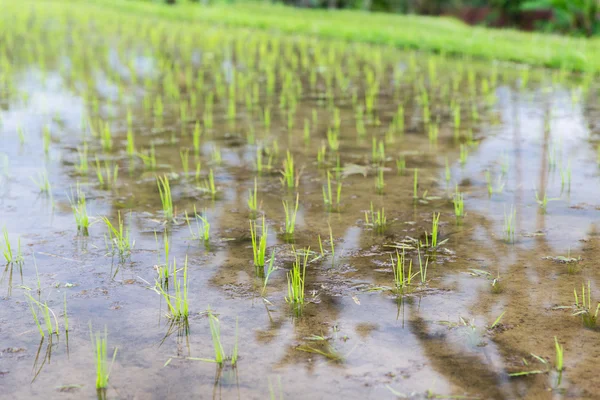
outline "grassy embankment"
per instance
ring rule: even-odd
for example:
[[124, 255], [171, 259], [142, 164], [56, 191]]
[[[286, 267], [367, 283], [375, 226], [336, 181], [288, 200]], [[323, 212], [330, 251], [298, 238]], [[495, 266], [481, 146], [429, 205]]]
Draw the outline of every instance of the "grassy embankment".
[[302, 9], [264, 3], [245, 2], [232, 4], [220, 3], [206, 7], [185, 1], [173, 6], [142, 1], [104, 0], [91, 0], [96, 4], [123, 12], [152, 15], [175, 20], [216, 24], [238, 27], [277, 31], [286, 34], [307, 35], [330, 39], [390, 45], [398, 47], [460, 55], [489, 60], [511, 61], [535, 66], [558, 67], [576, 70], [600, 71], [600, 38], [587, 39], [547, 34], [522, 32], [513, 30], [472, 27], [452, 18], [386, 14], [339, 10], [335, 11]]

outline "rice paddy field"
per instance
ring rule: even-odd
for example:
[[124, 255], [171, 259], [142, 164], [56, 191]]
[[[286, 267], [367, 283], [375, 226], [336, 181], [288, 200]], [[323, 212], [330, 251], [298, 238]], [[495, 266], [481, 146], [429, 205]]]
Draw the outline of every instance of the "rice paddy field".
[[240, 399], [384, 399], [388, 398], [491, 399], [598, 398], [600, 259], [600, 105], [597, 67], [540, 69], [482, 57], [427, 53], [382, 45], [185, 20], [79, 2], [1, 2], [0, 22], [0, 397], [10, 399], [164, 399], [187, 398]]

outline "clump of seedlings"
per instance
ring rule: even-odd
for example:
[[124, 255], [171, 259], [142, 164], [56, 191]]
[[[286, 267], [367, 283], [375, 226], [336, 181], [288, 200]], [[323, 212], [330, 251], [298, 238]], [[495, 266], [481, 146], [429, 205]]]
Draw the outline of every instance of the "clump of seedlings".
[[[535, 354], [529, 353], [533, 361], [540, 363], [543, 367], [543, 369], [530, 369], [523, 371], [509, 373], [509, 377], [520, 377], [534, 375], [547, 374], [553, 371], [549, 361]], [[560, 386], [562, 378], [562, 373], [564, 369], [564, 350], [563, 345], [560, 344], [556, 336], [554, 337], [555, 359], [554, 371], [557, 373], [556, 387]], [[530, 362], [523, 358], [523, 365], [530, 368]]]
[[463, 217], [465, 216], [464, 205], [464, 194], [459, 192], [457, 187], [456, 193], [454, 195], [453, 199], [454, 211], [457, 223], [457, 224], [461, 222]]
[[403, 295], [407, 293], [411, 290], [412, 279], [420, 273], [412, 273], [412, 259], [408, 259], [408, 267], [407, 265], [404, 249], [401, 254], [396, 249], [396, 260], [394, 260], [393, 256], [390, 256], [392, 264], [393, 276], [393, 281], [394, 285], [392, 291], [398, 295]]
[[504, 289], [501, 281], [499, 271], [496, 276], [487, 271], [479, 269], [469, 269], [471, 275], [480, 277], [484, 277], [490, 282], [491, 288], [491, 292], [495, 294], [501, 293]]
[[311, 344], [306, 344], [295, 347], [296, 350], [308, 353], [320, 355], [331, 361], [340, 362], [344, 360], [344, 356], [336, 349], [334, 347], [330, 342], [333, 338], [326, 337], [319, 335], [312, 335], [304, 339], [311, 342]]
[[578, 296], [576, 288], [574, 289], [575, 305], [574, 316], [581, 316], [583, 325], [587, 328], [592, 329], [596, 327], [598, 313], [600, 312], [600, 301], [594, 309], [592, 305], [591, 290], [591, 284], [588, 280], [587, 290], [586, 294], [586, 288], [584, 284], [582, 284], [581, 296]]
[[365, 212], [365, 225], [371, 227], [379, 234], [384, 233], [387, 227], [387, 218], [385, 214], [385, 210], [383, 207], [380, 209], [375, 211], [371, 202], [370, 210]]
[[301, 256], [293, 249], [295, 258], [292, 268], [287, 275], [287, 282], [288, 292], [285, 298], [286, 302], [289, 304], [296, 315], [301, 314], [305, 301], [305, 290], [306, 268], [308, 263], [308, 259], [310, 252], [309, 248], [303, 251]]
[[218, 192], [215, 182], [214, 173], [212, 169], [210, 169], [209, 172], [208, 177], [206, 178], [202, 187], [200, 187], [201, 190], [209, 194], [214, 199], [216, 196]]
[[194, 205], [194, 219], [196, 223], [196, 230], [194, 231], [191, 226], [190, 219], [188, 216], [187, 211], [185, 213], [187, 224], [192, 238], [202, 241], [206, 245], [208, 246], [210, 242], [210, 224], [206, 216], [206, 210], [204, 211], [203, 215], [199, 214]]
[[[157, 290], [163, 297], [167, 305], [169, 312], [167, 316], [175, 325], [182, 326], [187, 332], [189, 312], [188, 289], [188, 280], [187, 276], [188, 266], [188, 260], [186, 255], [183, 270], [183, 281], [178, 279], [178, 272], [176, 260], [174, 258], [171, 272], [171, 276], [169, 280], [172, 283], [165, 290], [165, 285], [157, 281], [155, 286]], [[173, 294], [169, 293], [169, 287], [173, 287]], [[167, 265], [167, 270], [169, 269]]]
[[13, 251], [13, 248], [11, 244], [8, 232], [8, 228], [4, 227], [3, 232], [3, 242], [0, 248], [1, 250], [7, 265], [12, 264], [21, 264], [25, 261], [21, 251], [21, 242], [19, 237], [17, 244], [16, 255]]
[[337, 186], [336, 190], [335, 199], [332, 191], [331, 178], [331, 174], [328, 170], [327, 175], [327, 184], [323, 186], [322, 190], [325, 209], [329, 212], [339, 211], [340, 207], [342, 185], [341, 181], [337, 180]]
[[51, 195], [51, 185], [49, 181], [48, 174], [46, 171], [41, 171], [43, 172], [40, 172], [37, 179], [33, 177], [31, 179], [36, 185], [41, 193]]
[[548, 198], [546, 193], [544, 192], [542, 196], [540, 196], [536, 189], [535, 194], [536, 201], [538, 204], [542, 214], [545, 214], [547, 211], [547, 206], [549, 201], [553, 201], [558, 199], [554, 198]]
[[283, 200], [283, 204], [285, 215], [285, 222], [283, 234], [286, 241], [291, 242], [294, 240], [295, 227], [299, 201], [299, 194], [297, 194], [294, 208], [292, 210], [290, 207], [287, 200]]
[[113, 254], [118, 253], [122, 262], [131, 254], [131, 250], [134, 246], [135, 242], [131, 240], [129, 229], [125, 229], [123, 220], [119, 211], [118, 216], [118, 225], [115, 227], [107, 217], [102, 218], [108, 230], [108, 237], [106, 239], [107, 244], [106, 245], [108, 250]]
[[281, 181], [284, 186], [291, 189], [299, 186], [299, 181], [300, 175], [295, 169], [293, 156], [291, 154], [288, 149], [286, 158], [283, 162], [283, 168], [281, 172], [282, 176]]
[[[55, 313], [48, 306], [46, 302], [41, 302], [36, 300], [28, 294], [26, 294], [29, 300], [30, 309], [36, 325], [42, 338], [44, 338], [47, 333], [51, 341], [52, 335], [58, 335], [59, 331], [58, 320]], [[45, 328], [45, 332], [40, 321], [39, 313], [42, 317], [43, 323]]]
[[426, 231], [424, 236], [425, 240], [425, 243], [420, 243], [420, 247], [427, 247], [432, 249], [436, 249], [437, 247], [442, 245], [447, 242], [448, 238], [438, 243], [439, 235], [439, 223], [440, 213], [435, 214], [437, 213], [433, 213], [431, 233], [430, 236]]
[[255, 178], [254, 183], [254, 189], [249, 189], [247, 204], [250, 211], [250, 217], [251, 219], [255, 219], [257, 217], [258, 213], [259, 206], [258, 199], [257, 181]]
[[514, 243], [515, 239], [515, 235], [516, 213], [516, 209], [515, 211], [512, 205], [511, 205], [509, 213], [507, 213], [505, 208], [504, 215], [504, 222], [503, 226], [504, 240], [507, 243]]
[[79, 184], [77, 184], [76, 200], [70, 198], [71, 207], [74, 215], [78, 232], [85, 236], [89, 235], [88, 234], [88, 230], [90, 225], [90, 219], [87, 212], [85, 192], [81, 191]]
[[117, 185], [119, 167], [117, 163], [112, 168], [107, 159], [104, 162], [104, 167], [102, 167], [97, 156], [96, 158], [96, 175], [101, 189], [107, 190], [112, 188]]
[[157, 185], [160, 197], [162, 208], [164, 218], [168, 221], [174, 221], [174, 210], [172, 196], [171, 192], [170, 183], [167, 174], [162, 177], [157, 177]]
[[262, 219], [261, 234], [259, 239], [255, 221], [250, 221], [250, 228], [252, 245], [253, 253], [253, 260], [254, 264], [258, 271], [264, 271], [263, 267], [264, 267], [266, 259], [266, 253], [268, 233], [268, 228], [265, 222], [265, 218], [264, 215]]
[[108, 388], [108, 384], [113, 365], [117, 354], [118, 348], [115, 348], [113, 353], [112, 360], [109, 365], [108, 356], [108, 349], [107, 330], [105, 327], [104, 336], [98, 333], [94, 334], [90, 322], [90, 335], [95, 354], [96, 376], [96, 390], [97, 388], [99, 398], [106, 398], [106, 389]]
[[226, 362], [230, 363], [231, 367], [236, 367], [238, 359], [238, 323], [236, 318], [235, 341], [231, 355], [229, 357], [224, 350], [221, 338], [220, 322], [216, 315], [211, 311], [210, 306], [206, 312], [208, 316], [214, 352], [214, 358], [189, 358], [187, 359], [216, 363], [220, 369], [225, 366]]

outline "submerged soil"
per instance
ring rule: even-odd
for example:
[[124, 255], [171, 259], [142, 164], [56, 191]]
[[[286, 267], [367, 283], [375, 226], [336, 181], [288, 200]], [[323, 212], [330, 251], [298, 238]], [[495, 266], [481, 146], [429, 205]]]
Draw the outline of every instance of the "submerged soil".
[[[216, 398], [221, 399], [320, 398], [597, 398], [598, 330], [584, 327], [572, 292], [590, 284], [593, 315], [600, 295], [598, 270], [600, 213], [598, 156], [600, 107], [595, 77], [414, 53], [385, 48], [173, 23], [142, 16], [121, 15], [81, 4], [65, 11], [41, 4], [28, 10], [7, 5], [0, 42], [0, 221], [16, 256], [19, 240], [23, 261], [3, 264], [0, 315], [0, 385], [6, 398], [82, 399], [96, 396], [96, 363], [89, 330], [108, 332], [108, 358], [119, 347], [104, 397], [113, 399]], [[157, 271], [165, 262], [164, 237], [170, 242], [169, 262], [188, 260], [189, 333], [172, 332], [164, 298], [157, 289]], [[276, 267], [265, 288], [253, 264], [247, 197], [256, 182], [260, 208], [269, 229], [267, 251]], [[306, 304], [296, 313], [287, 302], [287, 274], [297, 251], [310, 247], [315, 253], [305, 271]], [[218, 317], [224, 350], [230, 355], [237, 337], [239, 359], [235, 367], [197, 360], [214, 357], [207, 308]], [[104, 216], [116, 225], [120, 214], [135, 246], [124, 258], [112, 250]], [[60, 334], [41, 338], [32, 313], [33, 299], [47, 304], [56, 316]], [[403, 250], [412, 263], [413, 282], [401, 294], [394, 290], [393, 261]], [[174, 220], [164, 219], [156, 177], [169, 177], [175, 211]], [[280, 234], [285, 222], [283, 199], [293, 205], [298, 194], [299, 206], [293, 244]], [[197, 209], [211, 224], [208, 244], [194, 237], [185, 220]], [[91, 222], [87, 235], [77, 228], [71, 206], [83, 192]], [[280, 174], [288, 150], [294, 161], [299, 186], [286, 189]], [[329, 170], [334, 198], [338, 179], [342, 184], [340, 205], [329, 211], [322, 200]], [[114, 184], [100, 185], [95, 164], [119, 167]], [[388, 223], [380, 231], [364, 221], [369, 209], [384, 210]], [[431, 240], [432, 218], [439, 212], [439, 246], [416, 248]], [[556, 372], [555, 337], [564, 347], [564, 372]], [[456, 218], [453, 204], [457, 192], [464, 194], [465, 216]], [[204, 184], [212, 170], [217, 194], [206, 193]], [[514, 240], [506, 240], [505, 227], [513, 212]], [[426, 276], [419, 275], [419, 255], [429, 263]], [[383, 171], [384, 191], [376, 190], [377, 171]], [[273, 166], [257, 172], [257, 157]], [[134, 137], [135, 152], [128, 152], [128, 131]], [[101, 138], [106, 129], [110, 130], [111, 148]], [[193, 142], [196, 124], [202, 129], [199, 141]], [[418, 170], [417, 199], [414, 195], [414, 170]], [[88, 170], [83, 170], [81, 158], [87, 150]], [[525, 371], [541, 373], [514, 377], [509, 374]], [[51, 187], [41, 190], [45, 175]], [[154, 150], [156, 165], [147, 160]], [[65, 331], [65, 301], [69, 330]]]

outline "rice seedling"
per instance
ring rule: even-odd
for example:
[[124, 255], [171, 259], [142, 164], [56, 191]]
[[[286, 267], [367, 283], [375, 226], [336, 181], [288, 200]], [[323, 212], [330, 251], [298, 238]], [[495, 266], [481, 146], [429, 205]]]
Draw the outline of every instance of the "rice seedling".
[[418, 200], [418, 169], [416, 168], [414, 169], [413, 188], [413, 199], [414, 201]]
[[165, 219], [169, 222], [174, 220], [174, 212], [173, 203], [170, 185], [168, 176], [164, 175], [163, 177], [156, 177], [158, 189], [162, 207], [163, 215]]
[[327, 142], [330, 150], [336, 153], [339, 149], [339, 135], [337, 130], [329, 128], [327, 132]]
[[261, 234], [260, 238], [258, 238], [258, 232], [257, 234], [256, 224], [254, 221], [250, 221], [250, 228], [252, 245], [253, 253], [253, 259], [255, 267], [257, 267], [257, 271], [261, 271], [265, 264], [268, 233], [268, 228], [265, 222], [265, 218], [264, 215], [262, 219]]
[[401, 254], [396, 250], [396, 261], [391, 254], [390, 256], [392, 264], [393, 276], [393, 283], [394, 285], [392, 290], [395, 294], [400, 295], [407, 293], [410, 289], [413, 278], [419, 274], [419, 273], [412, 274], [412, 259], [408, 260], [408, 266], [406, 266], [406, 262], [404, 248]]
[[263, 161], [263, 153], [261, 149], [257, 149], [255, 163], [255, 168], [259, 175], [260, 175], [265, 171], [270, 171], [272, 168], [272, 156], [273, 158], [272, 152], [268, 154], [267, 162], [265, 164]]
[[183, 174], [186, 178], [189, 174], [189, 149], [185, 148], [187, 149], [184, 149], [180, 150], [180, 159], [181, 159]]
[[[191, 226], [190, 219], [188, 216], [187, 211], [185, 212], [185, 216], [187, 223], [189, 229], [192, 237], [195, 239], [203, 241], [207, 246], [210, 241], [210, 224], [207, 218], [197, 212], [195, 205], [194, 206], [194, 218], [196, 222], [196, 230], [194, 231]], [[203, 214], [206, 215], [206, 209]]]
[[211, 337], [215, 356], [212, 358], [200, 358], [188, 357], [187, 360], [195, 360], [216, 363], [221, 369], [228, 360], [232, 367], [236, 367], [238, 359], [238, 322], [236, 318], [235, 339], [234, 346], [232, 350], [232, 354], [229, 356], [225, 353], [221, 339], [220, 322], [216, 315], [210, 310], [210, 305], [206, 312], [209, 320], [209, 326], [211, 333]]
[[376, 233], [380, 234], [384, 233], [387, 227], [387, 218], [385, 214], [385, 210], [383, 207], [379, 210], [375, 211], [371, 202], [370, 210], [365, 212], [365, 224], [373, 228], [376, 232]]
[[221, 150], [219, 147], [215, 146], [213, 146], [211, 154], [212, 163], [216, 165], [221, 165], [222, 163], [222, 155]]
[[431, 247], [436, 248], [438, 245], [438, 241], [439, 223], [440, 213], [437, 213], [437, 217], [435, 212], [434, 211], [432, 220], [431, 239]]
[[49, 150], [51, 141], [51, 136], [50, 127], [46, 124], [43, 128], [43, 133], [42, 131], [43, 139], [43, 146], [44, 152], [47, 156], [49, 154]]
[[376, 192], [381, 195], [384, 193], [385, 184], [384, 179], [383, 168], [378, 168], [377, 173], [375, 177], [375, 182]]
[[341, 181], [337, 180], [337, 186], [335, 199], [334, 199], [331, 186], [331, 173], [327, 170], [327, 184], [323, 186], [322, 190], [325, 209], [330, 212], [339, 211], [340, 207], [340, 203], [341, 195], [342, 185]]
[[439, 134], [439, 127], [437, 123], [430, 123], [428, 129], [428, 137], [431, 144], [433, 144], [437, 143]]
[[111, 168], [107, 159], [104, 162], [104, 168], [101, 167], [98, 157], [96, 157], [96, 174], [100, 187], [107, 190], [113, 187], [117, 184], [118, 174], [118, 164], [113, 164], [115, 165]]
[[385, 162], [385, 146], [384, 141], [379, 141], [374, 137], [373, 136], [372, 143], [372, 156], [371, 154], [372, 163], [381, 163]]
[[453, 199], [454, 211], [457, 222], [458, 224], [462, 218], [463, 218], [465, 214], [464, 207], [464, 194], [459, 192], [458, 191], [458, 187], [456, 187], [456, 190]]
[[308, 339], [319, 343], [319, 347], [311, 345], [302, 345], [295, 347], [296, 350], [308, 353], [314, 354], [318, 354], [325, 357], [329, 360], [339, 362], [343, 361], [344, 356], [337, 351], [329, 342], [329, 339], [324, 337], [315, 335]]
[[257, 195], [258, 195], [257, 184], [257, 180], [255, 177], [254, 184], [254, 188], [249, 189], [249, 192], [247, 202], [248, 207], [250, 211], [250, 218], [253, 219], [257, 217], [259, 205]]
[[85, 194], [81, 189], [78, 182], [77, 187], [76, 198], [69, 198], [72, 210], [75, 218], [76, 224], [78, 230], [82, 235], [87, 236], [88, 234], [88, 229], [90, 225], [90, 219], [87, 212], [86, 202], [86, 198]]
[[512, 204], [508, 215], [505, 208], [504, 213], [504, 223], [503, 227], [504, 237], [505, 242], [509, 243], [513, 243], [515, 238], [516, 211], [514, 210]]
[[[329, 235], [331, 251], [332, 265], [333, 267], [335, 264], [335, 243], [332, 230], [331, 225], [328, 224], [329, 230]], [[319, 235], [319, 242], [321, 250], [321, 254], [323, 254], [322, 244]]]
[[299, 201], [299, 194], [297, 194], [294, 209], [290, 208], [287, 200], [283, 201], [284, 212], [285, 214], [284, 237], [286, 241], [293, 241], [294, 233]]
[[[43, 303], [34, 299], [33, 297], [28, 294], [25, 295], [29, 298], [29, 304], [31, 312], [39, 332], [43, 339], [47, 333], [50, 338], [54, 335], [58, 335], [59, 331], [58, 320], [55, 313], [49, 308], [46, 302]], [[43, 328], [38, 315], [38, 312], [41, 314], [43, 321], [44, 326]], [[38, 311], [36, 311], [36, 307]]]
[[65, 292], [64, 297], [64, 316], [63, 314], [64, 320], [64, 325], [65, 333], [68, 337], [69, 328], [69, 325], [67, 307], [67, 295]]
[[214, 349], [215, 357], [213, 361], [221, 367], [226, 358], [225, 352], [222, 345], [221, 341], [220, 330], [220, 323], [217, 317], [211, 312], [209, 307], [208, 313], [209, 323], [213, 345]]
[[4, 226], [3, 232], [4, 242], [1, 248], [2, 249], [2, 253], [5, 259], [7, 265], [14, 263], [18, 264], [22, 264], [24, 260], [23, 256], [21, 252], [21, 242], [19, 237], [17, 243], [17, 249], [16, 254], [13, 253], [13, 249], [9, 238], [8, 229]]
[[283, 391], [280, 378], [278, 379], [279, 389], [279, 395], [276, 395], [275, 389], [272, 384], [270, 378], [268, 378], [269, 394], [269, 399], [272, 400], [284, 400]]
[[398, 175], [405, 175], [406, 171], [406, 161], [404, 157], [405, 156], [401, 156], [396, 160], [396, 164], [397, 170]]
[[50, 184], [47, 171], [40, 171], [37, 179], [33, 177], [31, 178], [32, 180], [36, 185], [41, 193], [50, 194], [51, 192], [51, 184]]
[[284, 186], [288, 188], [294, 188], [298, 186], [299, 182], [299, 175], [296, 171], [294, 167], [294, 162], [293, 158], [291, 154], [288, 149], [286, 158], [283, 162], [283, 168], [281, 172], [282, 176], [281, 181]]
[[212, 198], [215, 198], [218, 192], [217, 188], [215, 184], [214, 173], [212, 169], [210, 169], [209, 172], [208, 176], [205, 180], [203, 187], [199, 188], [205, 192], [210, 194]]
[[120, 211], [118, 214], [118, 227], [114, 226], [106, 216], [102, 218], [108, 230], [107, 247], [108, 248], [110, 243], [110, 250], [113, 255], [117, 251], [122, 262], [131, 254], [131, 250], [134, 246], [136, 242], [131, 241], [129, 229], [124, 229], [124, 222], [121, 217]]
[[553, 201], [558, 199], [555, 198], [548, 198], [546, 193], [544, 192], [543, 196], [540, 197], [536, 189], [535, 194], [536, 202], [537, 202], [540, 209], [544, 215], [547, 211], [547, 206], [549, 201]]
[[575, 310], [573, 314], [575, 316], [581, 315], [583, 326], [589, 329], [593, 329], [596, 327], [597, 319], [598, 314], [600, 310], [600, 303], [599, 301], [595, 309], [592, 307], [591, 290], [591, 284], [588, 280], [587, 291], [586, 295], [586, 288], [584, 284], [582, 284], [582, 291], [579, 297], [576, 289], [574, 289], [575, 305]]
[[308, 145], [310, 142], [311, 132], [310, 127], [310, 123], [309, 119], [305, 119], [304, 121], [304, 125], [303, 138], [305, 145]]
[[193, 144], [194, 150], [196, 155], [198, 155], [200, 151], [200, 140], [202, 133], [202, 132], [199, 121], [198, 120], [195, 124], [194, 129], [192, 135]]
[[554, 337], [555, 341], [555, 367], [556, 371], [560, 373], [563, 371], [564, 367], [564, 350], [563, 346], [559, 343], [557, 338], [556, 336]]
[[108, 352], [108, 336], [106, 326], [103, 337], [100, 333], [94, 334], [90, 322], [90, 334], [91, 340], [95, 353], [96, 377], [96, 388], [100, 397], [106, 397], [99, 394], [108, 388], [108, 384], [113, 365], [117, 354], [118, 348], [115, 348], [113, 353], [112, 360], [109, 365], [107, 356]]
[[428, 264], [429, 260], [429, 256], [425, 254], [425, 262], [424, 264], [421, 257], [420, 248], [417, 248], [418, 251], [419, 269], [421, 283], [424, 284], [426, 283]]
[[149, 149], [144, 152], [146, 153], [137, 153], [137, 155], [142, 161], [144, 165], [145, 169], [153, 171], [156, 170], [157, 166], [156, 153], [154, 143], [151, 143]]
[[301, 259], [298, 254], [294, 249], [295, 259], [292, 268], [287, 275], [288, 294], [285, 298], [286, 302], [290, 305], [296, 314], [300, 314], [305, 301], [305, 288], [306, 268], [310, 252], [310, 248], [306, 248]]
[[129, 156], [132, 157], [136, 154], [135, 145], [135, 140], [132, 127], [132, 117], [131, 110], [128, 110], [127, 113], [127, 127], [128, 125], [126, 139], [127, 137], [126, 151]]
[[105, 151], [111, 151], [113, 147], [113, 142], [111, 130], [110, 125], [107, 121], [102, 128], [101, 126], [100, 132], [100, 136], [102, 148]]
[[268, 262], [266, 273], [265, 271], [264, 274], [263, 286], [261, 292], [261, 296], [264, 296], [266, 292], [266, 288], [270, 277], [273, 272], [278, 268], [274, 266], [275, 254], [275, 252], [272, 252]]
[[491, 326], [490, 327], [491, 330], [493, 330], [500, 322], [506, 312], [507, 311], [503, 311], [495, 320]]
[[163, 297], [167, 305], [169, 312], [168, 317], [173, 323], [177, 324], [187, 330], [187, 326], [189, 314], [188, 287], [188, 279], [187, 275], [188, 267], [188, 259], [186, 254], [183, 270], [183, 282], [177, 278], [177, 273], [178, 273], [176, 260], [174, 258], [169, 282], [173, 283], [174, 294], [170, 294], [158, 280], [156, 283], [156, 289]]
[[460, 147], [460, 158], [459, 156], [460, 163], [463, 167], [466, 164], [469, 152], [468, 149], [467, 145], [463, 144], [461, 144]]
[[79, 174], [83, 175], [87, 174], [88, 170], [89, 170], [88, 155], [88, 148], [87, 143], [83, 143], [83, 147], [77, 149], [79, 162], [75, 167], [75, 168]]

